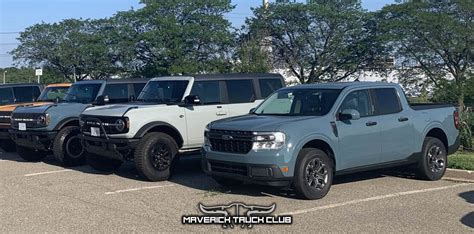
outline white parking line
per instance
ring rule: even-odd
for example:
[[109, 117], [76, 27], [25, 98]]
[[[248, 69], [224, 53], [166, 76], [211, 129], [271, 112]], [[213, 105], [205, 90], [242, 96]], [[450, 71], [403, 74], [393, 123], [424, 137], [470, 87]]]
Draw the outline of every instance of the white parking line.
[[167, 187], [175, 186], [172, 184], [168, 184], [170, 185], [161, 185], [155, 186], [143, 187], [127, 189], [114, 191], [110, 192], [107, 192], [104, 194], [108, 195], [121, 193], [128, 192], [143, 190], [150, 189], [160, 188]]
[[65, 169], [63, 170], [49, 171], [45, 172], [35, 173], [30, 174], [26, 174], [23, 176], [28, 177], [42, 175], [49, 174], [58, 173], [72, 171], [71, 169]]
[[389, 198], [404, 196], [413, 194], [429, 192], [448, 189], [453, 188], [469, 185], [473, 185], [469, 183], [460, 183], [462, 184], [457, 184], [448, 186], [438, 187], [425, 189], [408, 191], [395, 193], [391, 194], [377, 196], [361, 199], [354, 200], [345, 202], [332, 204], [324, 206], [316, 207], [312, 208], [293, 211], [291, 212], [283, 213], [280, 215], [294, 215], [301, 214], [318, 211], [329, 209], [355, 204], [384, 199]]

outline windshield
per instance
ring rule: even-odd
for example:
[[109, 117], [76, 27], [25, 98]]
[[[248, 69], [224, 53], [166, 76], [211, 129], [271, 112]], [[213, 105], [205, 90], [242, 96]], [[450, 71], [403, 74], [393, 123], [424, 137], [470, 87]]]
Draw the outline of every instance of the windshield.
[[152, 81], [148, 82], [146, 86], [143, 89], [138, 98], [138, 101], [146, 102], [161, 103], [172, 103], [181, 102], [183, 96], [188, 84], [188, 80], [169, 80], [165, 81]]
[[280, 115], [303, 116], [308, 115], [321, 116], [327, 114], [332, 107], [340, 92], [338, 89], [284, 89], [274, 93], [261, 104], [254, 112], [254, 114], [261, 115]]
[[64, 97], [69, 88], [69, 86], [56, 86], [54, 87], [49, 87], [45, 88], [38, 99], [38, 101], [54, 101], [58, 98], [61, 101]]
[[95, 84], [75, 84], [70, 87], [63, 100], [65, 102], [90, 103], [93, 102], [95, 99], [102, 85], [97, 83]]
[[3, 105], [10, 104], [14, 103], [14, 99], [12, 89], [10, 88], [0, 88], [0, 105]]

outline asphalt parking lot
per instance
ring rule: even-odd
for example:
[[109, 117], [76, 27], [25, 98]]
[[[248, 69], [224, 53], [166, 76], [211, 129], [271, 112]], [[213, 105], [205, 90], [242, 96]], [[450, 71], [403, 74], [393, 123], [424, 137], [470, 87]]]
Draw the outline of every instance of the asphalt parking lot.
[[[125, 164], [118, 173], [109, 175], [99, 174], [87, 166], [66, 169], [57, 165], [51, 157], [40, 163], [31, 163], [25, 162], [15, 154], [1, 152], [0, 157], [0, 232], [111, 232], [128, 231], [145, 232], [168, 231], [180, 232], [185, 231], [223, 231], [220, 225], [181, 225], [181, 216], [187, 214], [199, 214], [198, 202], [208, 205], [223, 204], [234, 202], [263, 205], [277, 204], [276, 214], [293, 214], [293, 224], [288, 226], [278, 225], [256, 225], [250, 231], [367, 232], [434, 232], [444, 231], [468, 233], [474, 231], [474, 184], [443, 180], [434, 182], [416, 180], [409, 171], [400, 170], [380, 171], [337, 177], [329, 194], [323, 200], [309, 201], [296, 199], [291, 191], [259, 186], [246, 185], [233, 188], [225, 188], [218, 185], [200, 171], [199, 159], [196, 155], [181, 160], [177, 172], [169, 182], [148, 182], [140, 180], [134, 169], [132, 164]], [[241, 227], [234, 227], [234, 231], [241, 231]]]

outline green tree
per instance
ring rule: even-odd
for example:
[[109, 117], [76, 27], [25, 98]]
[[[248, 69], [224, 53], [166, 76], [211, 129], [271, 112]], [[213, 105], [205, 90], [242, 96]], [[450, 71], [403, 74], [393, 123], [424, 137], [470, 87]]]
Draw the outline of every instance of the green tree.
[[[428, 0], [424, 1], [412, 1], [400, 4], [394, 4], [383, 8], [381, 12], [385, 37], [394, 54], [403, 63], [412, 68], [406, 70], [420, 73], [426, 77], [439, 89], [449, 90], [451, 96], [454, 96], [461, 109], [463, 108], [466, 89], [466, 85], [472, 78], [473, 62], [474, 26], [473, 22], [474, 2], [470, 0], [461, 0], [443, 1]], [[420, 79], [416, 75], [414, 76], [406, 76], [405, 79]], [[454, 80], [448, 83], [447, 80]]]
[[249, 35], [243, 35], [240, 39], [234, 55], [234, 62], [235, 60], [234, 69], [236, 72], [249, 73], [260, 73], [269, 72], [271, 69], [271, 65], [268, 56], [268, 51], [265, 51], [265, 45], [261, 43], [263, 39], [260, 37], [252, 37]]
[[[0, 69], [1, 78], [1, 82], [3, 82], [3, 72], [6, 71], [5, 75], [5, 79], [6, 83], [33, 83], [37, 81], [37, 77], [35, 75], [35, 69], [31, 68], [23, 67], [18, 68], [16, 67], [9, 67]], [[62, 75], [50, 69], [43, 69], [43, 74], [41, 77], [41, 83], [44, 84], [56, 83], [67, 82]]]
[[361, 7], [359, 1], [314, 1], [310, 4], [293, 3], [289, 4], [270, 4], [268, 8], [261, 7], [254, 10], [255, 17], [248, 20], [246, 25], [251, 33], [259, 33], [265, 35], [269, 42], [269, 49], [274, 66], [287, 68], [298, 78], [301, 83], [308, 83], [326, 81], [339, 81], [353, 74], [360, 69], [374, 63], [377, 48], [382, 48], [377, 44], [377, 22], [371, 14], [367, 14]]

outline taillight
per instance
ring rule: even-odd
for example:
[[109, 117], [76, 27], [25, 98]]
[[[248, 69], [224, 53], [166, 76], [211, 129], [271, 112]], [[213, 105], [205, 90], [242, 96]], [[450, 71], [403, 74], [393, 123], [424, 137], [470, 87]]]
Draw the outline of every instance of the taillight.
[[453, 115], [455, 128], [458, 129], [459, 129], [459, 114], [457, 110], [455, 111], [454, 111]]

